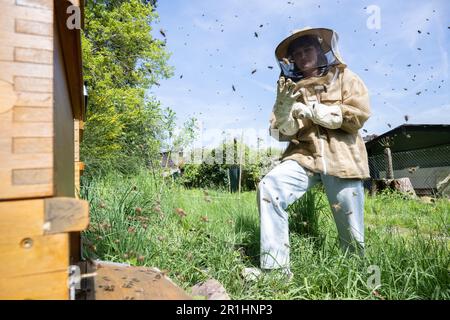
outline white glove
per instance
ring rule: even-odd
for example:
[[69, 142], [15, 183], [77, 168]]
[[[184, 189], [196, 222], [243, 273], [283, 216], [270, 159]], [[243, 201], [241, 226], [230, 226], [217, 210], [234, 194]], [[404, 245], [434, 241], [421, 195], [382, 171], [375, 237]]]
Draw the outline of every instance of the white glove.
[[277, 96], [273, 111], [276, 119], [276, 125], [282, 134], [287, 135], [294, 135], [298, 131], [299, 127], [297, 120], [293, 115], [294, 109], [295, 111], [294, 105], [297, 105], [296, 101], [302, 93], [299, 91], [295, 92], [296, 84], [289, 78], [286, 82], [284, 77], [280, 77], [277, 88]]
[[303, 118], [312, 119], [313, 115], [313, 110], [311, 106], [303, 104], [303, 103], [298, 102], [293, 105], [292, 112], [293, 117], [296, 118], [302, 119]]
[[343, 119], [342, 111], [339, 105], [326, 105], [318, 103], [314, 103], [313, 105], [304, 105], [298, 113], [297, 116], [301, 118], [303, 117], [306, 118], [311, 119], [314, 123], [330, 129], [337, 129], [341, 127]]
[[296, 85], [291, 79], [285, 80], [285, 77], [280, 77], [278, 82], [277, 89], [277, 95], [275, 104], [275, 108], [281, 110], [285, 111], [291, 108], [298, 98], [302, 93], [300, 90], [296, 92]]

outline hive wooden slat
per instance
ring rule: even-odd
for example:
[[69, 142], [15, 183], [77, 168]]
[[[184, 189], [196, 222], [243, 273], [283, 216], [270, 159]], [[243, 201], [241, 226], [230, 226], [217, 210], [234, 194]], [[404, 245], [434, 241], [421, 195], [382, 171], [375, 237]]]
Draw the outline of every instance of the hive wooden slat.
[[44, 233], [44, 202], [41, 198], [36, 200], [16, 201], [8, 201], [0, 202], [0, 235], [1, 233], [0, 243], [12, 243], [16, 244], [26, 237], [42, 236]]
[[53, 120], [52, 108], [44, 107], [23, 107], [15, 106], [13, 110], [13, 121], [17, 123], [20, 122], [50, 122], [50, 124]]
[[[51, 272], [58, 270], [62, 271], [67, 270], [69, 262], [68, 252], [69, 252], [68, 234], [60, 234], [41, 236], [36, 236], [26, 237], [18, 242], [17, 239], [3, 239], [0, 245], [0, 255], [2, 258], [2, 262], [0, 265], [0, 273], [4, 278], [8, 278], [39, 273]], [[27, 248], [25, 242], [31, 242], [31, 247]]]
[[31, 153], [51, 153], [53, 148], [53, 142], [52, 138], [38, 137], [30, 137], [32, 138], [25, 137], [20, 138], [13, 138], [13, 143], [12, 147], [13, 149], [13, 153], [17, 154], [24, 153], [24, 154]]
[[15, 106], [22, 107], [48, 107], [53, 109], [53, 98], [52, 94], [46, 93], [36, 93], [22, 92], [18, 92], [15, 97], [16, 101]]
[[68, 300], [68, 273], [66, 269], [62, 271], [48, 272], [47, 273], [9, 278], [0, 278], [0, 300], [22, 300], [26, 299], [41, 300]]
[[[19, 194], [21, 198], [27, 198], [40, 197], [51, 196], [53, 193], [53, 184], [30, 185], [26, 185], [20, 186], [20, 185], [12, 187], [4, 187], [3, 189], [3, 184], [0, 184], [0, 193], [4, 198], [13, 199], [17, 198]], [[6, 174], [0, 172], [0, 177], [1, 181], [6, 181], [7, 179], [11, 179], [11, 173], [9, 172]]]
[[51, 10], [53, 7], [53, 0], [16, 0], [16, 5], [21, 6], [29, 7], [34, 8]]
[[0, 235], [1, 233], [0, 243], [16, 243], [20, 240], [27, 237], [41, 236], [47, 234], [52, 234], [79, 231], [84, 230], [89, 223], [88, 202], [84, 200], [80, 200], [73, 198], [57, 197], [55, 198], [49, 198], [0, 202]]
[[45, 214], [44, 218], [47, 225], [44, 231], [45, 234], [52, 234], [64, 232], [72, 232], [84, 230], [89, 225], [89, 206], [87, 201], [66, 197], [58, 197], [56, 198], [49, 198], [44, 200], [45, 206]]
[[41, 64], [52, 64], [53, 60], [53, 52], [49, 50], [38, 49], [30, 48], [24, 48], [16, 47], [14, 51], [14, 60], [18, 62], [25, 62]]
[[54, 139], [53, 64], [53, 0], [24, 0], [8, 1], [4, 0], [2, 4], [2, 16], [0, 23], [0, 78], [0, 178], [2, 182], [0, 186], [0, 200], [16, 199], [34, 197], [53, 196], [55, 191], [54, 178], [54, 148], [53, 143]]
[[160, 271], [156, 268], [138, 267], [124, 266], [103, 262], [96, 263], [96, 271], [97, 275], [94, 282], [95, 290], [94, 296], [95, 300], [187, 300], [192, 299], [186, 292], [175, 284]]

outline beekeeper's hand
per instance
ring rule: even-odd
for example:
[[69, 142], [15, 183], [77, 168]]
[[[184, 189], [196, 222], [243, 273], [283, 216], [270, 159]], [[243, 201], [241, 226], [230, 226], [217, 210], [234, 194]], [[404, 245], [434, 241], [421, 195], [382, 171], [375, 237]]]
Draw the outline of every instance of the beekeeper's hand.
[[280, 131], [283, 135], [292, 135], [296, 133], [299, 127], [296, 119], [293, 117], [292, 112], [293, 106], [297, 99], [302, 93], [299, 91], [295, 93], [295, 83], [290, 79], [285, 80], [285, 77], [280, 77], [278, 81], [277, 90], [277, 95], [273, 111], [276, 121], [276, 126]]
[[338, 105], [326, 105], [315, 102], [311, 105], [303, 105], [304, 107], [296, 114], [300, 118], [304, 118], [311, 119], [315, 123], [329, 129], [337, 129], [341, 127], [343, 119], [341, 107]]
[[277, 90], [277, 95], [275, 104], [275, 108], [286, 111], [292, 107], [292, 106], [301, 95], [302, 93], [296, 86], [295, 82], [290, 79], [285, 80], [285, 77], [280, 77], [278, 81]]

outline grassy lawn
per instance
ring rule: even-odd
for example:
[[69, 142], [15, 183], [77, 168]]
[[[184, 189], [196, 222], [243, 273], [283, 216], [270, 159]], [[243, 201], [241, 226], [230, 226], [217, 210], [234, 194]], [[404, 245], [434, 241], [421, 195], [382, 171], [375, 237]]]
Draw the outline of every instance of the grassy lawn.
[[[298, 211], [299, 205], [291, 206], [291, 265], [294, 276], [292, 283], [286, 283], [274, 277], [265, 277], [255, 282], [243, 281], [241, 274], [243, 268], [258, 266], [259, 258], [259, 223], [256, 199], [256, 192], [244, 192], [240, 196], [219, 190], [187, 190], [173, 183], [166, 183], [153, 179], [151, 174], [144, 173], [132, 178], [110, 176], [93, 181], [82, 189], [81, 196], [90, 202], [91, 225], [83, 235], [85, 256], [109, 261], [128, 262], [134, 265], [154, 266], [166, 271], [171, 279], [189, 292], [189, 288], [199, 282], [213, 277], [223, 284], [232, 299], [450, 299], [450, 293], [450, 201], [440, 200], [428, 205], [417, 200], [406, 200], [395, 194], [384, 194], [373, 197], [366, 196], [365, 210], [366, 236], [366, 253], [364, 258], [343, 255], [337, 244], [337, 233], [326, 198], [320, 189], [316, 189], [310, 196], [314, 202], [318, 233], [313, 238], [307, 227], [315, 222], [311, 220], [300, 221], [305, 214]], [[374, 292], [366, 283], [373, 273], [371, 266], [379, 267], [381, 284]]]

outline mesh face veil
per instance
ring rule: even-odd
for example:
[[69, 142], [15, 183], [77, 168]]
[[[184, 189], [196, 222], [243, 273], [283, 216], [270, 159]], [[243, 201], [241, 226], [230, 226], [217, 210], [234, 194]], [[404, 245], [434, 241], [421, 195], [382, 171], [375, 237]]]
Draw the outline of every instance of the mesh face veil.
[[[327, 29], [312, 29], [308, 28], [294, 33], [290, 36], [282, 41], [277, 47], [275, 51], [276, 58], [281, 70], [281, 75], [296, 82], [306, 78], [310, 75], [312, 70], [317, 69], [315, 76], [322, 76], [326, 74], [331, 67], [339, 65], [345, 65], [339, 53], [338, 44], [338, 36], [333, 30]], [[315, 57], [309, 57], [313, 63], [306, 68], [298, 63], [306, 61], [308, 58], [299, 57], [298, 51], [306, 51], [315, 52]], [[315, 49], [312, 51], [311, 47]]]

